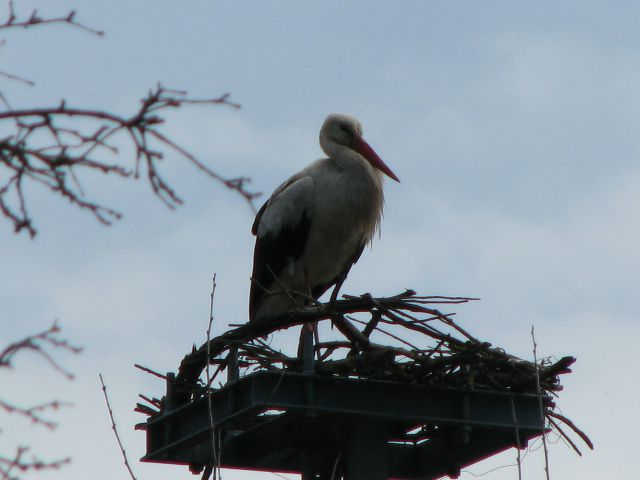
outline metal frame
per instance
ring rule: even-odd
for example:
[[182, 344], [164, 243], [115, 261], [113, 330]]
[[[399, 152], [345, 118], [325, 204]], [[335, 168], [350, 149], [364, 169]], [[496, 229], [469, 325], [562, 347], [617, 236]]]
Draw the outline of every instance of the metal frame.
[[[280, 373], [260, 371], [230, 383], [211, 395], [211, 413], [205, 397], [173, 409], [171, 387], [167, 392], [165, 412], [147, 421], [147, 453], [141, 461], [191, 465], [192, 472], [198, 472], [206, 465], [218, 463], [223, 467], [257, 470], [301, 473], [304, 480], [334, 478], [337, 472], [350, 480], [417, 479], [435, 479], [447, 475], [456, 477], [462, 468], [511, 447], [524, 448], [529, 440], [544, 432], [544, 419], [541, 403], [548, 399], [536, 395], [453, 389], [347, 378], [321, 376], [309, 373]], [[429, 439], [418, 442], [397, 442], [404, 432], [426, 424], [432, 429]], [[212, 458], [212, 420], [220, 439], [219, 460]]]

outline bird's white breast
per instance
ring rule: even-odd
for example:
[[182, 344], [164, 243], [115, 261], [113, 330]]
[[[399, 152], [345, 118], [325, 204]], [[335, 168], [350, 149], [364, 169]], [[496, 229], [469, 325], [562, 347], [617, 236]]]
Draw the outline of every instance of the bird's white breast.
[[381, 179], [375, 170], [362, 158], [355, 155], [349, 163], [339, 163], [332, 159], [320, 160], [309, 167], [313, 178], [315, 191], [313, 213], [308, 242], [295, 270], [306, 270], [310, 279], [319, 284], [332, 281], [339, 275], [361, 244], [369, 242], [377, 229], [380, 221], [383, 203]]

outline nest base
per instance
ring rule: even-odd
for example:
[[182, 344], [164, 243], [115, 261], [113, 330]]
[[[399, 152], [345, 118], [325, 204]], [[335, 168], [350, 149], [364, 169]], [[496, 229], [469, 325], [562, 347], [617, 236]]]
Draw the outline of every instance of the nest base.
[[[525, 448], [529, 440], [542, 434], [545, 428], [543, 412], [548, 399], [537, 395], [467, 390], [299, 373], [259, 371], [232, 382], [212, 392], [209, 400], [206, 395], [172, 409], [172, 382], [168, 382], [165, 409], [146, 422], [147, 452], [142, 461], [190, 465], [192, 472], [197, 473], [207, 466], [298, 473], [305, 479], [327, 479], [342, 475], [351, 480], [416, 479], [435, 479], [447, 475], [455, 478], [462, 468], [511, 447]], [[219, 438], [218, 459], [213, 458], [212, 437]]]

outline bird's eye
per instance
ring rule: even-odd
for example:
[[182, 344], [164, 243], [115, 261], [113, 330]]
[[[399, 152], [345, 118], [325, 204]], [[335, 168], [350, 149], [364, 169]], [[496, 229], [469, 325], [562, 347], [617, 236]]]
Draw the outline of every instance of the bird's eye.
[[349, 135], [351, 135], [351, 132], [349, 128], [346, 124], [342, 124], [341, 126], [340, 124], [340, 129], [344, 132]]

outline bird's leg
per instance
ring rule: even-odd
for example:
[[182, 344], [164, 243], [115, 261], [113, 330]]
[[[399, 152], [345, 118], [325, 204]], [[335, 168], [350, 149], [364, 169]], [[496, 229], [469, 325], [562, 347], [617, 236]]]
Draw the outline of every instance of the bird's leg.
[[[317, 322], [311, 322], [303, 324], [301, 331], [298, 350], [298, 358], [304, 361], [305, 358], [304, 353], [305, 348], [312, 348], [319, 343], [319, 338]], [[304, 274], [308, 299], [306, 303], [309, 304], [312, 298], [312, 294], [308, 274], [305, 269]], [[312, 340], [310, 343], [306, 337], [306, 336], [312, 334]], [[316, 353], [318, 361], [320, 360], [320, 352], [319, 349]], [[313, 358], [312, 354], [311, 358]]]
[[[313, 322], [310, 324], [313, 332], [314, 341], [314, 345], [318, 345], [320, 343], [318, 329], [318, 322]], [[310, 284], [308, 276], [305, 270], [305, 274], [307, 289], [307, 293], [310, 298], [313, 298]], [[320, 351], [319, 348], [316, 352], [317, 360], [320, 361]]]
[[361, 243], [361, 245], [354, 253], [347, 263], [341, 274], [337, 277], [335, 285], [330, 298], [330, 304], [333, 309], [333, 305], [334, 306], [338, 296], [339, 291], [347, 277], [349, 272], [352, 267], [357, 261], [361, 255], [364, 248], [364, 243]]
[[[312, 327], [314, 338], [314, 345], [318, 346], [320, 342], [319, 338], [318, 327], [318, 322], [313, 322]], [[316, 352], [316, 356], [318, 361], [320, 361], [320, 352], [319, 348]]]
[[330, 304], [332, 308], [335, 304], [340, 289], [346, 279], [349, 272], [353, 264], [354, 263], [349, 263], [340, 275], [337, 280], [334, 288], [331, 295], [329, 304]]
[[304, 324], [301, 330], [298, 351], [298, 357], [301, 363], [303, 373], [315, 373], [314, 358], [314, 338], [312, 329], [309, 328], [308, 324]]

